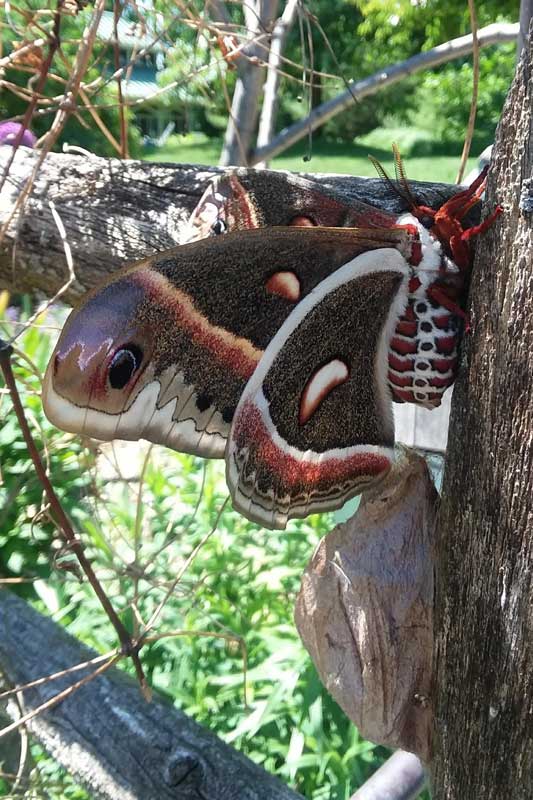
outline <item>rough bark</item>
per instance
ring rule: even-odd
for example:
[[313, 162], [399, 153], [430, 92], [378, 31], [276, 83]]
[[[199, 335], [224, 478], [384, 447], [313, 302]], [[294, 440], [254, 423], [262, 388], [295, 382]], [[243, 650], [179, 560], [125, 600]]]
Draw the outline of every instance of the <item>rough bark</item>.
[[[48, 296], [54, 295], [67, 280], [68, 271], [62, 242], [49, 205], [51, 199], [64, 224], [74, 260], [76, 279], [62, 298], [70, 303], [111, 272], [125, 264], [178, 244], [183, 224], [203, 193], [208, 180], [222, 170], [178, 164], [160, 164], [57, 154], [50, 154], [41, 167], [33, 193], [19, 215], [12, 221], [0, 250], [0, 287], [22, 292], [39, 290]], [[351, 176], [313, 175], [327, 186], [343, 194], [398, 213], [406, 209], [404, 202], [379, 179], [355, 178]], [[0, 198], [0, 227], [8, 217], [37, 157], [36, 152], [20, 147]], [[413, 182], [412, 189], [422, 204], [438, 206], [459, 189], [455, 186]], [[8, 162], [11, 147], [0, 147], [0, 170]]]
[[[249, 161], [250, 165], [268, 161], [307, 135], [344, 110], [350, 107], [356, 108], [357, 101], [378, 92], [381, 88], [391, 85], [412, 74], [464, 56], [472, 52], [474, 38], [470, 34], [442, 44], [425, 52], [420, 53], [404, 61], [384, 67], [377, 72], [360, 80], [351, 82], [348, 88], [329, 100], [316, 107], [306, 118], [293, 124], [274, 137], [269, 144], [258, 148], [250, 155]], [[498, 43], [516, 40], [519, 30], [519, 24], [496, 23], [478, 30], [479, 47], [484, 47]]]
[[448, 454], [439, 524], [436, 587], [436, 737], [433, 767], [434, 800], [463, 800], [467, 798], [530, 800], [533, 795], [533, 319], [533, 203], [532, 44], [530, 31], [529, 50], [525, 50], [502, 115], [493, 153], [486, 200], [487, 210], [501, 202], [505, 213], [478, 244], [471, 293], [472, 335], [467, 338], [462, 368], [454, 392]]
[[[104, 800], [263, 800], [302, 800], [301, 796], [286, 787], [278, 780], [159, 697], [147, 704], [133, 680], [118, 670], [110, 670], [79, 689], [72, 696], [29, 723], [30, 731], [60, 763], [97, 798]], [[22, 684], [93, 658], [95, 653], [82, 645], [51, 620], [40, 615], [20, 599], [6, 591], [0, 591], [0, 667], [6, 679], [15, 684]], [[68, 677], [43, 684], [24, 693], [25, 712], [36, 707], [90, 671], [82, 670]]]

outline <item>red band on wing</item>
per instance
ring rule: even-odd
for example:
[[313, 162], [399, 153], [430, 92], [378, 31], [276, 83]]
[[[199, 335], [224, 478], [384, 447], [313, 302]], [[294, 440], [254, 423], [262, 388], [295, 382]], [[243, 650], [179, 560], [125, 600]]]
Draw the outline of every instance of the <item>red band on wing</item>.
[[212, 324], [195, 306], [191, 298], [184, 292], [173, 286], [164, 275], [153, 270], [143, 270], [132, 274], [131, 278], [142, 285], [148, 298], [155, 303], [164, 304], [165, 309], [173, 314], [178, 325], [186, 330], [195, 342], [208, 350], [217, 361], [241, 377], [248, 379], [254, 371], [262, 355], [262, 351], [254, 347], [249, 340], [235, 335], [223, 328]]
[[311, 488], [325, 482], [339, 482], [365, 476], [376, 476], [389, 469], [391, 461], [387, 456], [367, 452], [353, 455], [346, 458], [325, 458], [318, 464], [300, 460], [285, 452], [274, 443], [263, 421], [260, 410], [248, 401], [241, 410], [236, 420], [233, 435], [237, 449], [253, 446], [254, 460], [258, 466], [263, 465], [288, 487], [294, 487], [302, 484]]
[[243, 228], [248, 229], [254, 229], [259, 227], [260, 225], [256, 217], [249, 195], [240, 182], [235, 176], [230, 176], [230, 184], [234, 194], [237, 199], [237, 203], [239, 211], [242, 216], [240, 222]]

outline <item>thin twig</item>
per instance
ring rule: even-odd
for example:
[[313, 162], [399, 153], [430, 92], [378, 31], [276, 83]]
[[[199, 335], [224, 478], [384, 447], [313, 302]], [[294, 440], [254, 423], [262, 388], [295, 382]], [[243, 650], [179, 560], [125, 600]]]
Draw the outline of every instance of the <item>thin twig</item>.
[[139, 641], [140, 645], [144, 642], [144, 638], [155, 624], [169, 598], [173, 593], [176, 586], [179, 582], [195, 557], [200, 550], [216, 530], [221, 516], [230, 498], [226, 498], [218, 511], [214, 524], [207, 534], [205, 534], [200, 541], [192, 551], [178, 572], [176, 577], [170, 586], [165, 595], [151, 616]]
[[88, 660], [38, 679], [14, 687], [6, 691], [0, 692], [0, 699], [4, 699], [18, 692], [23, 692], [27, 690], [61, 678], [73, 672], [78, 671], [87, 667], [92, 666], [107, 660], [113, 656], [118, 655], [115, 651], [111, 651], [105, 654], [100, 655]]
[[[60, 31], [61, 21], [60, 4], [61, 0], [57, 0], [57, 5], [54, 14], [54, 21], [53, 30], [49, 40], [49, 44], [48, 53], [46, 59], [42, 62], [38, 81], [36, 86], [33, 91], [33, 96], [23, 117], [20, 129], [13, 144], [13, 150], [7, 163], [0, 184], [0, 191], [2, 190], [16, 155], [18, 148], [22, 141], [25, 131], [29, 128], [37, 102], [38, 96], [42, 91], [45, 85], [48, 75], [49, 70], [56, 52], [60, 45]], [[2, 239], [2, 232], [0, 232], [0, 242]]]
[[[147, 450], [144, 458], [140, 475], [137, 496], [134, 530], [134, 564], [137, 568], [140, 564], [139, 557], [142, 545], [141, 536], [141, 532], [143, 517], [143, 493], [145, 476], [150, 460], [153, 448], [151, 443]], [[135, 637], [138, 637], [140, 630], [140, 625], [144, 625], [144, 622], [137, 607], [138, 602], [140, 575], [136, 569], [133, 580], [133, 593], [132, 607], [134, 611], [134, 622], [135, 626], [134, 633]], [[144, 567], [141, 573], [144, 574]]]
[[22, 46], [18, 49], [14, 50], [8, 55], [0, 59], [0, 70], [23, 57], [25, 54], [30, 53], [37, 48], [42, 47], [45, 43], [45, 39], [39, 38]]
[[78, 689], [106, 671], [124, 656], [120, 654], [116, 654], [105, 663], [93, 672], [81, 679], [56, 695], [21, 717], [10, 725], [7, 726], [0, 731], [0, 739], [14, 731], [35, 717], [53, 707], [71, 695]]
[[476, 118], [478, 97], [479, 77], [480, 47], [478, 37], [478, 30], [475, 6], [474, 0], [468, 0], [468, 4], [470, 16], [472, 37], [473, 37], [473, 78], [472, 95], [468, 122], [460, 165], [456, 179], [456, 183], [460, 184], [463, 178], [472, 142]]
[[53, 202], [49, 199], [48, 203], [59, 233], [63, 246], [69, 274], [67, 280], [54, 296], [46, 301], [43, 305], [38, 308], [21, 329], [8, 341], [11, 346], [30, 326], [34, 324], [37, 318], [43, 313], [67, 291], [76, 278], [75, 274], [74, 265], [71, 248], [67, 238], [66, 230]]
[[79, 563], [113, 626], [120, 640], [122, 654], [131, 656], [143, 693], [148, 692], [146, 680], [138, 655], [139, 645], [133, 641], [124, 625], [121, 621], [97, 578], [90, 562], [83, 552], [83, 548], [79, 539], [76, 535], [47, 475], [28, 425], [11, 366], [12, 347], [0, 339], [0, 366], [6, 385], [9, 389], [14, 409], [36, 472], [44, 488], [54, 517], [63, 537], [77, 557]]
[[[51, 126], [44, 139], [40, 153], [31, 173], [6, 219], [0, 229], [0, 243], [2, 242], [6, 232], [13, 218], [25, 202], [32, 190], [38, 173], [43, 162], [60, 135], [67, 121], [69, 115], [75, 108], [75, 103], [82, 79], [87, 70], [89, 61], [97, 31], [105, 6], [105, 0], [96, 0], [92, 17], [84, 31], [71, 76], [66, 86], [61, 103]], [[13, 153], [4, 173], [3, 180], [0, 189], [5, 181], [15, 154]]]
[[230, 633], [220, 633], [208, 631], [200, 631], [174, 630], [148, 636], [143, 639], [144, 644], [151, 644], [169, 638], [181, 637], [202, 638], [212, 638], [221, 639], [227, 642], [232, 642], [238, 645], [241, 653], [243, 664], [243, 701], [245, 706], [248, 706], [247, 687], [248, 655], [245, 640], [240, 636]]
[[[100, 130], [116, 150], [119, 155], [121, 152], [121, 145], [102, 120], [95, 107], [91, 103], [89, 98], [83, 88], [80, 88], [79, 95], [87, 110]], [[93, 156], [89, 151], [85, 151], [88, 155]]]

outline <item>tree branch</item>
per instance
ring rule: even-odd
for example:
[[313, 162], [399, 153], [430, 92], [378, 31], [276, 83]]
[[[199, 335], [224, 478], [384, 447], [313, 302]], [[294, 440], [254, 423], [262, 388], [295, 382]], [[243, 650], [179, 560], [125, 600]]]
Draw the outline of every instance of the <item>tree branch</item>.
[[[78, 690], [70, 697], [46, 713], [31, 720], [28, 727], [46, 749], [97, 798], [104, 800], [209, 800], [303, 800], [300, 796], [181, 712], [157, 697], [150, 704], [144, 701], [134, 680], [115, 669], [110, 669]], [[53, 621], [40, 615], [20, 599], [4, 590], [0, 592], [0, 666], [6, 678], [14, 684], [23, 684], [43, 676], [43, 653], [46, 653], [46, 671], [51, 674], [92, 658], [96, 654], [80, 644]], [[70, 675], [38, 685], [24, 692], [25, 712], [45, 702], [94, 669], [90, 666]]]
[[402, 750], [397, 750], [368, 780], [364, 785], [353, 794], [350, 800], [417, 800], [426, 783], [426, 777], [423, 766], [417, 756]]
[[[402, 62], [385, 67], [372, 75], [360, 80], [351, 82], [348, 88], [328, 101], [316, 107], [306, 118], [295, 123], [282, 131], [267, 145], [257, 148], [250, 156], [249, 163], [253, 165], [261, 162], [268, 161], [308, 134], [309, 130], [315, 130], [342, 111], [351, 106], [356, 101], [376, 93], [382, 88], [392, 85], [407, 76], [464, 56], [472, 52], [474, 37], [470, 34], [449, 41], [427, 51], [418, 54]], [[494, 23], [479, 30], [477, 36], [480, 48], [503, 42], [515, 41], [519, 31], [519, 24]]]

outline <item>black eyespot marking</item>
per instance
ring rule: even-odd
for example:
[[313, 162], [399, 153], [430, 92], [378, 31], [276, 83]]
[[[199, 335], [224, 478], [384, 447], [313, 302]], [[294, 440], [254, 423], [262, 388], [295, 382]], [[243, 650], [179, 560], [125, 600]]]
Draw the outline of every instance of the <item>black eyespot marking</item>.
[[427, 304], [423, 302], [418, 302], [415, 307], [415, 311], [420, 314], [425, 314], [427, 311]]
[[231, 423], [233, 419], [235, 411], [235, 409], [230, 407], [225, 407], [222, 412], [222, 418], [225, 423]]
[[425, 342], [421, 344], [421, 350], [425, 351], [429, 351], [433, 349], [433, 344], [430, 342]]
[[109, 367], [109, 383], [113, 389], [120, 389], [124, 388], [141, 365], [143, 354], [141, 348], [132, 343], [129, 343], [115, 353]]
[[429, 322], [422, 322], [420, 326], [420, 329], [425, 332], [430, 332], [434, 329], [433, 328], [432, 324]]
[[200, 412], [206, 411], [212, 404], [212, 399], [208, 395], [204, 394], [199, 394], [196, 398], [196, 406]]
[[218, 218], [211, 227], [211, 232], [215, 235], [219, 235], [225, 233], [227, 230], [227, 225], [222, 219]]

